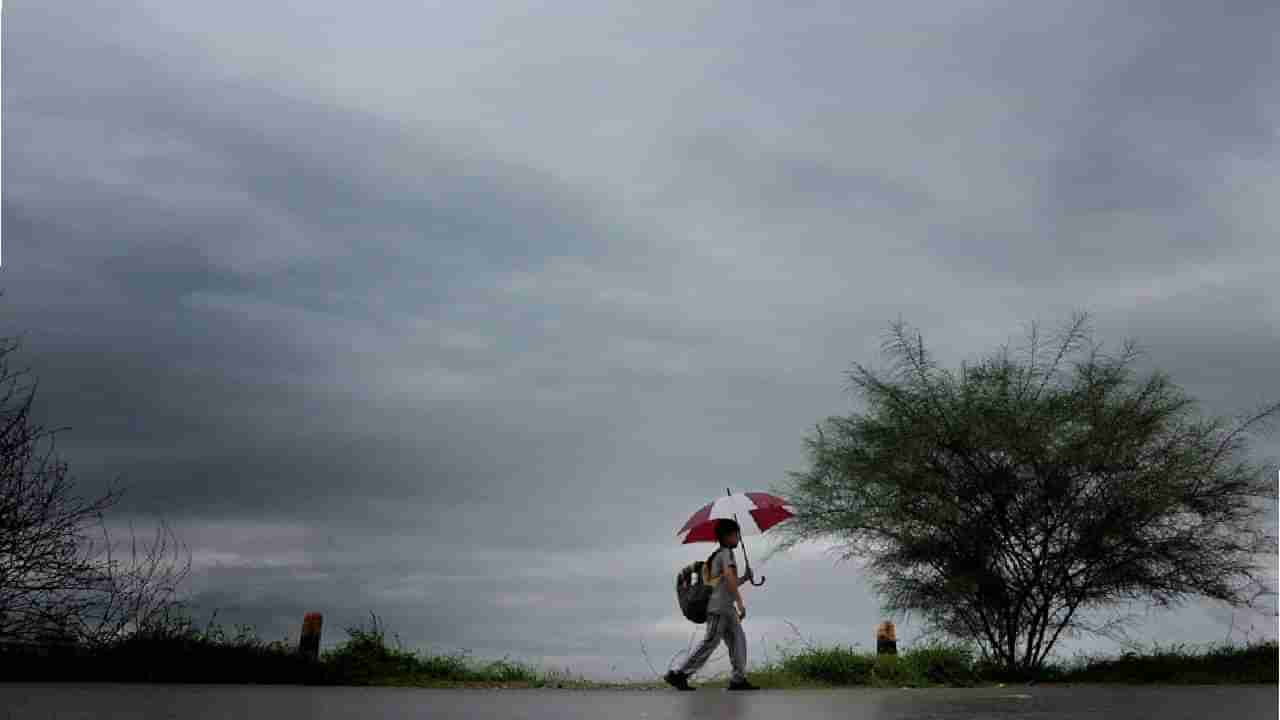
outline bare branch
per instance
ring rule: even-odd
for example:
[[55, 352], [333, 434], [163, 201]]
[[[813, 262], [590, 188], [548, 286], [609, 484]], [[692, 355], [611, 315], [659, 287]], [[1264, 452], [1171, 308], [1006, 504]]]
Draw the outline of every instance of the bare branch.
[[8, 360], [17, 347], [16, 341], [0, 339], [0, 641], [106, 643], [145, 624], [153, 615], [171, 608], [190, 563], [182, 563], [183, 547], [163, 524], [151, 543], [140, 543], [136, 536], [130, 537], [128, 557], [120, 557], [103, 520], [104, 513], [118, 502], [121, 491], [111, 488], [97, 498], [80, 497], [67, 465], [56, 454], [56, 432], [35, 423], [31, 416], [37, 385], [25, 371], [13, 371]]

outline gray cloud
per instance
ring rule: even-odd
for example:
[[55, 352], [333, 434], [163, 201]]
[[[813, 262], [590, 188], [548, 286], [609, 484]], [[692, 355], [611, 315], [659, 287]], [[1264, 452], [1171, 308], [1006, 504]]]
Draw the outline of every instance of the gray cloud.
[[[769, 487], [802, 462], [800, 437], [817, 419], [855, 407], [840, 377], [851, 361], [876, 363], [884, 324], [900, 315], [919, 327], [946, 363], [991, 350], [1033, 319], [1056, 324], [1074, 307], [1096, 310], [1102, 340], [1133, 336], [1214, 414], [1243, 412], [1273, 388], [1280, 344], [1274, 251], [1276, 10], [1103, 3], [1007, 8], [699, 5], [631, 12], [585, 4], [535, 12], [476, 4], [434, 11], [408, 3], [367, 14], [315, 3], [6, 6], [4, 197], [6, 332], [26, 332], [28, 361], [41, 376], [41, 414], [73, 429], [60, 444], [88, 489], [118, 477], [131, 488], [117, 520], [169, 518], [193, 547], [199, 568], [191, 591], [199, 607], [281, 636], [310, 608], [326, 612], [330, 640], [373, 608], [410, 644], [573, 662], [590, 672], [643, 674], [640, 640], [662, 661], [688, 641], [669, 598], [669, 573], [694, 552], [668, 544], [683, 517], [725, 487]], [[753, 598], [753, 643], [786, 639], [785, 620], [842, 642], [867, 642], [878, 614], [865, 576], [808, 551], [770, 562], [770, 586]], [[1149, 638], [1217, 639], [1226, 629], [1216, 610], [1196, 606], [1142, 626]], [[1261, 437], [1259, 455], [1280, 455], [1274, 439]]]

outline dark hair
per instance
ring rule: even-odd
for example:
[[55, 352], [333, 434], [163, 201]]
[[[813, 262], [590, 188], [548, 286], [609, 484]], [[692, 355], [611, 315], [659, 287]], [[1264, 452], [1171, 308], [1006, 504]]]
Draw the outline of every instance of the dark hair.
[[715, 534], [717, 541], [723, 543], [726, 537], [733, 532], [740, 532], [740, 526], [735, 520], [729, 519], [719, 519], [715, 526]]

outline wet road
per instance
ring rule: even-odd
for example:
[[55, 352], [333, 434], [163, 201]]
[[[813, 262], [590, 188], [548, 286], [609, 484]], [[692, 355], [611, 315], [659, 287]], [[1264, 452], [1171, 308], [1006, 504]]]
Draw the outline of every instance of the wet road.
[[983, 718], [1053, 720], [1127, 720], [1135, 718], [1184, 719], [1275, 720], [1280, 693], [1276, 686], [1143, 688], [1139, 687], [1034, 687], [967, 689], [894, 690], [764, 691], [740, 695], [707, 688], [691, 694], [668, 691], [464, 690], [174, 685], [21, 685], [0, 683], [0, 716], [1, 720], [116, 718], [145, 720], [194, 719], [312, 718], [319, 720], [414, 718], [507, 718], [527, 720], [620, 719], [653, 720], [696, 718], [734, 720], [817, 720], [836, 717], [847, 720], [953, 720]]

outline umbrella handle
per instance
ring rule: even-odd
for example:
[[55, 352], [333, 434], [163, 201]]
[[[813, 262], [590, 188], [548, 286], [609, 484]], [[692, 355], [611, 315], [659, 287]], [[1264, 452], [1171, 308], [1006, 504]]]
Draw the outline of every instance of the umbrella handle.
[[[745, 542], [743, 542], [739, 545], [742, 549], [745, 565], [750, 573], [750, 561], [745, 546]], [[766, 581], [766, 577], [762, 575], [757, 583], [754, 577], [749, 581], [753, 586], [758, 587], [763, 585]]]
[[[750, 571], [750, 564], [744, 541], [739, 543], [743, 553], [744, 561], [747, 567], [748, 571]], [[749, 581], [752, 586], [759, 587], [765, 584], [766, 580], [766, 577], [762, 575], [757, 583], [754, 578], [754, 577]], [[731, 492], [729, 488], [726, 488], [726, 494], [731, 496]], [[734, 512], [734, 519], [737, 523], [737, 516]]]

